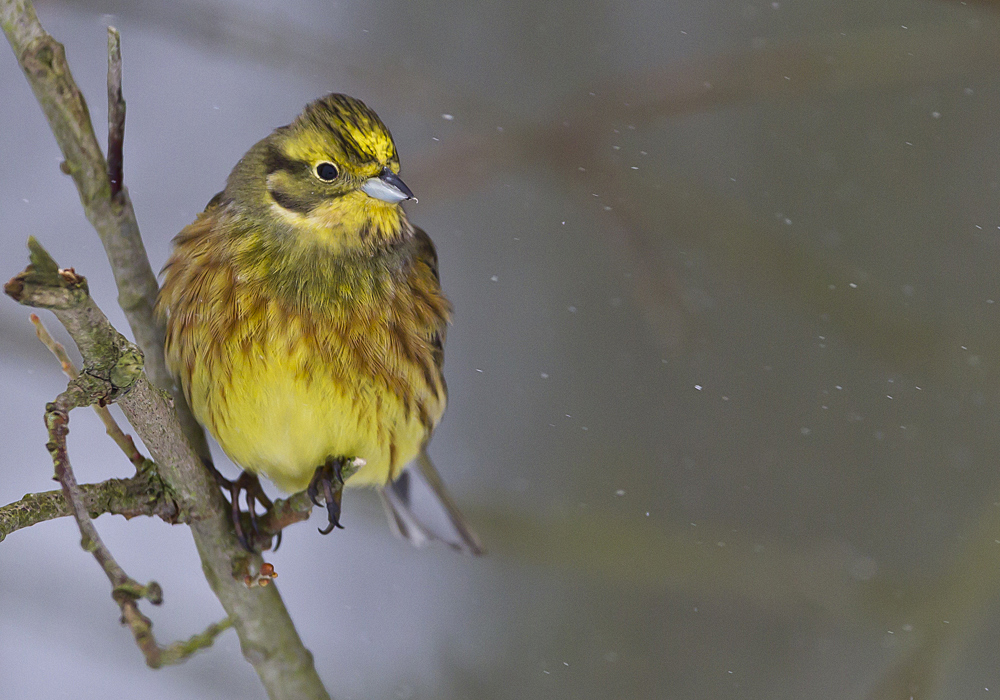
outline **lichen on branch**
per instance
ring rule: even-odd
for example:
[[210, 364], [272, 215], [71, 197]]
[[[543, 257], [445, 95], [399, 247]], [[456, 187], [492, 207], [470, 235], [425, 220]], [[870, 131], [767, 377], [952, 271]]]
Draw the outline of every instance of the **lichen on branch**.
[[169, 396], [151, 385], [142, 369], [142, 353], [111, 325], [89, 294], [86, 279], [71, 268], [61, 268], [33, 237], [29, 242], [31, 265], [4, 286], [4, 292], [22, 304], [51, 310], [69, 332], [83, 357], [83, 371], [61, 396], [46, 408], [46, 422], [50, 436], [49, 446], [66, 501], [80, 524], [85, 543], [102, 564], [113, 584], [113, 594], [123, 610], [123, 621], [129, 626], [149, 665], [162, 665], [168, 659], [183, 660], [185, 650], [195, 650], [226, 625], [217, 625], [181, 645], [163, 649], [153, 638], [148, 619], [138, 610], [136, 596], [151, 591], [119, 572], [111, 557], [100, 545], [83, 496], [72, 477], [64, 440], [72, 407], [116, 401], [156, 462], [165, 493], [178, 507], [177, 517], [190, 524], [209, 584], [221, 602], [261, 680], [273, 698], [329, 698], [274, 585], [247, 585], [261, 579], [263, 563], [259, 555], [249, 554], [236, 542], [226, 503], [208, 471], [188, 443], [175, 415]]
[[[127, 519], [142, 515], [158, 517], [169, 523], [182, 522], [177, 504], [166, 494], [163, 485], [150, 462], [150, 467], [127, 479], [111, 479], [95, 484], [80, 484], [82, 501], [91, 519], [103, 514], [121, 515]], [[71, 508], [60, 490], [28, 494], [18, 501], [0, 507], [0, 542], [13, 532], [49, 520], [72, 515]]]

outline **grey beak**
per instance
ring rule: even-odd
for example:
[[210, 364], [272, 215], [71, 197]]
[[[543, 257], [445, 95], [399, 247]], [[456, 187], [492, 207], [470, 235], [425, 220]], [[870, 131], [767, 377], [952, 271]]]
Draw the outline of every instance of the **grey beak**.
[[416, 200], [412, 192], [399, 177], [386, 167], [377, 177], [370, 178], [364, 182], [361, 189], [371, 197], [391, 203], [395, 203], [410, 199]]

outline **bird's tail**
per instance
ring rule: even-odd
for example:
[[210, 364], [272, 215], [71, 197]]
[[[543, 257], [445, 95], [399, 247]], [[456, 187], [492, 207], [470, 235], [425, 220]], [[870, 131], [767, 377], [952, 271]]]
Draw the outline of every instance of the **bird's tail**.
[[391, 526], [396, 535], [419, 547], [432, 540], [442, 541], [457, 550], [477, 557], [485, 552], [477, 536], [470, 527], [449, 493], [425, 450], [421, 450], [414, 463], [393, 482], [378, 490]]

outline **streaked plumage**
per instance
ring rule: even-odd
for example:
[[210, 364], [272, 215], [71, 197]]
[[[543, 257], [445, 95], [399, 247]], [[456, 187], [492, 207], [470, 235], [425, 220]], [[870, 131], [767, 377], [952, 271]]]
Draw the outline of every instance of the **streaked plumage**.
[[[360, 101], [341, 95], [330, 95], [310, 104], [297, 120], [253, 146], [232, 171], [225, 188], [175, 240], [157, 307], [167, 320], [166, 356], [195, 414], [234, 462], [250, 472], [264, 474], [285, 492], [304, 490], [317, 468], [330, 458], [360, 458], [366, 462], [346, 484], [386, 486], [423, 450], [446, 406], [446, 386], [442, 375], [443, 343], [451, 306], [440, 289], [435, 250], [429, 236], [409, 222], [399, 203], [411, 193], [397, 176], [399, 163], [391, 136], [377, 116]], [[443, 506], [461, 532], [460, 517], [443, 493]], [[478, 549], [473, 534], [465, 548]]]

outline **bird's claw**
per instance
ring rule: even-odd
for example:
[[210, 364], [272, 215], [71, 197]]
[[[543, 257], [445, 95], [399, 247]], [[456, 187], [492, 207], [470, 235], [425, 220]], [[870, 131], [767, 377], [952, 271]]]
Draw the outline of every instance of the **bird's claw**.
[[314, 505], [321, 506], [319, 499], [319, 491], [322, 487], [324, 502], [328, 515], [328, 527], [318, 529], [321, 534], [327, 535], [336, 528], [344, 529], [339, 521], [341, 510], [341, 501], [344, 482], [342, 471], [345, 460], [341, 458], [329, 458], [326, 463], [317, 469], [307, 489], [307, 494]]
[[[256, 508], [258, 501], [267, 512], [273, 507], [273, 503], [264, 491], [257, 476], [244, 470], [234, 482], [226, 478], [210, 463], [206, 463], [221, 489], [228, 493], [230, 499], [231, 517], [238, 540], [245, 549], [250, 552], [256, 551], [244, 531], [239, 502], [240, 492], [244, 493], [252, 539], [256, 540], [261, 534], [258, 524], [258, 518]], [[276, 551], [280, 545], [282, 533], [278, 531], [276, 543], [272, 551]]]

